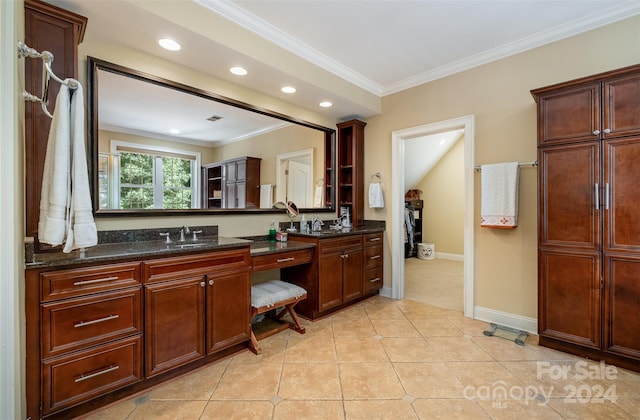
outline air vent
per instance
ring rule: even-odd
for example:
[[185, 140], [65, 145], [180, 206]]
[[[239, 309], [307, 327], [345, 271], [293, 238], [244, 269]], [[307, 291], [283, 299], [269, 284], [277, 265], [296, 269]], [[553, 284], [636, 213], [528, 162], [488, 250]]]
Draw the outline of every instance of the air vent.
[[207, 121], [215, 122], [223, 118], [222, 116], [214, 115], [208, 118], [207, 117]]

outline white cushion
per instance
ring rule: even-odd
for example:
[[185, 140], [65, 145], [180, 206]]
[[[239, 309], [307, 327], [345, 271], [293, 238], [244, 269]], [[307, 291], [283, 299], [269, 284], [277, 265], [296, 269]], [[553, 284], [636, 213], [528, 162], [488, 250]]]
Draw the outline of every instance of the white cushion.
[[293, 298], [299, 298], [306, 294], [306, 290], [303, 288], [296, 285], [279, 280], [273, 280], [253, 286], [251, 287], [251, 305], [256, 308], [265, 307], [271, 307], [276, 305], [280, 302]]

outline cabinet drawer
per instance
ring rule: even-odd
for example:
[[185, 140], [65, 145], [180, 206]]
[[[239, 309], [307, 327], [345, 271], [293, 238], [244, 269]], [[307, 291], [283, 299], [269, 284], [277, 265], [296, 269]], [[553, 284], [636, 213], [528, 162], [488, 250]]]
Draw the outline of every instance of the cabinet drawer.
[[197, 254], [182, 256], [165, 258], [143, 262], [143, 266], [145, 282], [154, 282], [171, 280], [179, 278], [183, 278], [190, 275], [202, 275], [209, 274], [214, 267], [216, 272], [222, 271], [245, 270], [250, 270], [250, 250], [248, 246], [246, 248]]
[[379, 246], [370, 246], [364, 248], [364, 261], [363, 268], [366, 269], [382, 266], [383, 258], [383, 249], [381, 245]]
[[42, 295], [41, 300], [46, 302], [56, 299], [72, 297], [92, 293], [139, 285], [141, 281], [139, 261], [127, 263], [113, 264], [40, 273]]
[[383, 270], [382, 266], [375, 268], [364, 271], [363, 276], [363, 293], [366, 294], [374, 290], [380, 289], [383, 284]]
[[312, 257], [313, 249], [305, 249], [303, 250], [299, 250], [252, 257], [252, 271], [262, 271], [298, 265], [312, 262]]
[[141, 287], [138, 288], [100, 294], [41, 305], [42, 322], [41, 327], [41, 344], [42, 358], [46, 358], [66, 352], [133, 334], [141, 332], [142, 309], [141, 300]]
[[318, 241], [318, 248], [320, 253], [330, 253], [347, 251], [356, 249], [360, 249], [362, 246], [362, 235], [354, 235], [346, 237], [333, 239], [322, 239]]
[[364, 244], [365, 246], [376, 245], [380, 245], [382, 244], [383, 236], [383, 232], [379, 232], [377, 233], [365, 234], [364, 237]]
[[142, 336], [135, 336], [85, 351], [43, 362], [42, 370], [43, 376], [43, 415], [69, 407], [114, 390], [142, 380]]

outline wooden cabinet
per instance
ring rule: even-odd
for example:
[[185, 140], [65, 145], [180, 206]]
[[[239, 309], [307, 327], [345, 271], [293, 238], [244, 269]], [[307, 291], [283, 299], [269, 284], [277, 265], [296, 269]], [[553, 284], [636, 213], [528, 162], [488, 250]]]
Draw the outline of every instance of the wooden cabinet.
[[150, 377], [186, 364], [222, 349], [250, 339], [250, 271], [249, 250], [245, 249], [165, 258], [142, 262], [145, 279], [145, 334], [146, 376]]
[[258, 208], [260, 204], [259, 190], [260, 186], [260, 169], [261, 159], [249, 157], [242, 158], [219, 162], [204, 166], [202, 170], [203, 176], [203, 207], [208, 208], [225, 208], [229, 209], [242, 208]]
[[337, 125], [338, 130], [337, 153], [337, 209], [340, 215], [345, 211], [349, 212], [351, 216], [351, 222], [354, 227], [362, 227], [364, 219], [364, 129], [367, 123], [357, 120], [350, 120]]
[[354, 233], [347, 235], [340, 235], [336, 237], [316, 237], [292, 234], [290, 240], [312, 243], [316, 245], [314, 251], [314, 257], [311, 264], [301, 265], [281, 269], [281, 278], [285, 281], [299, 285], [307, 290], [307, 298], [296, 305], [296, 311], [301, 315], [310, 319], [317, 319], [349, 305], [363, 298], [375, 295], [382, 284], [382, 269], [383, 271], [381, 233]]
[[52, 416], [69, 418], [157, 384], [167, 379], [248, 346], [250, 335], [250, 257], [248, 245], [238, 248], [169, 257], [72, 267], [30, 269], [25, 272], [26, 349], [26, 372], [27, 416], [33, 419]]
[[[79, 404], [97, 396], [143, 380], [143, 346], [141, 281], [140, 264], [136, 262], [113, 264], [48, 272], [27, 272], [27, 316], [28, 320], [27, 385], [29, 415], [38, 418]], [[39, 330], [33, 318], [38, 312], [40, 321]]]
[[362, 288], [365, 295], [373, 292], [377, 292], [382, 286], [383, 282], [383, 246], [382, 242], [383, 236], [383, 232], [366, 234], [363, 237], [364, 250], [363, 273], [363, 284]]
[[637, 314], [640, 309], [640, 190], [637, 185], [640, 174], [640, 71], [639, 65], [531, 91], [538, 105], [539, 213], [539, 321], [540, 344], [585, 356], [602, 359], [638, 371], [640, 356], [640, 325]]
[[[46, 50], [54, 55], [52, 70], [61, 78], [77, 78], [78, 44], [82, 42], [87, 20], [86, 18], [44, 2], [33, 0], [25, 0], [25, 44], [41, 52]], [[26, 236], [34, 236], [36, 251], [50, 246], [38, 243], [38, 226], [40, 199], [45, 156], [51, 119], [44, 114], [40, 103], [25, 102], [25, 174], [25, 184]], [[42, 59], [24, 58], [25, 72], [25, 90], [37, 96], [42, 95]], [[60, 84], [51, 79], [48, 95], [49, 100], [48, 111], [53, 113]]]

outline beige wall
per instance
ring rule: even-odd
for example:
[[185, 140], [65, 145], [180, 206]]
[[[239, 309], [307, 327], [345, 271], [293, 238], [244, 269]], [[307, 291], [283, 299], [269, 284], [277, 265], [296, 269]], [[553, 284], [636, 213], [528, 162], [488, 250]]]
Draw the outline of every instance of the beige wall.
[[423, 242], [434, 243], [436, 252], [460, 255], [464, 255], [464, 136], [462, 136], [418, 184], [417, 188], [423, 192], [422, 197], [424, 202], [423, 217]]
[[[530, 161], [536, 159], [536, 116], [535, 105], [529, 91], [535, 88], [634, 64], [640, 62], [640, 15], [580, 35], [522, 53], [408, 90], [384, 97], [381, 115], [366, 120], [365, 174], [380, 172], [388, 178], [391, 173], [391, 135], [392, 131], [474, 114], [476, 133], [475, 139], [476, 164], [493, 163], [507, 161]], [[519, 227], [514, 230], [479, 229], [480, 178], [476, 174], [475, 187], [474, 219], [476, 264], [475, 271], [475, 305], [532, 318], [537, 318], [537, 227], [536, 215], [537, 193], [535, 169], [521, 169]], [[365, 218], [386, 220], [389, 228], [391, 211], [388, 205], [384, 211], [365, 209]], [[387, 248], [385, 255], [385, 286], [391, 286], [390, 254]], [[387, 182], [385, 195], [390, 198], [392, 183]], [[391, 249], [402, 245], [389, 243]]]

